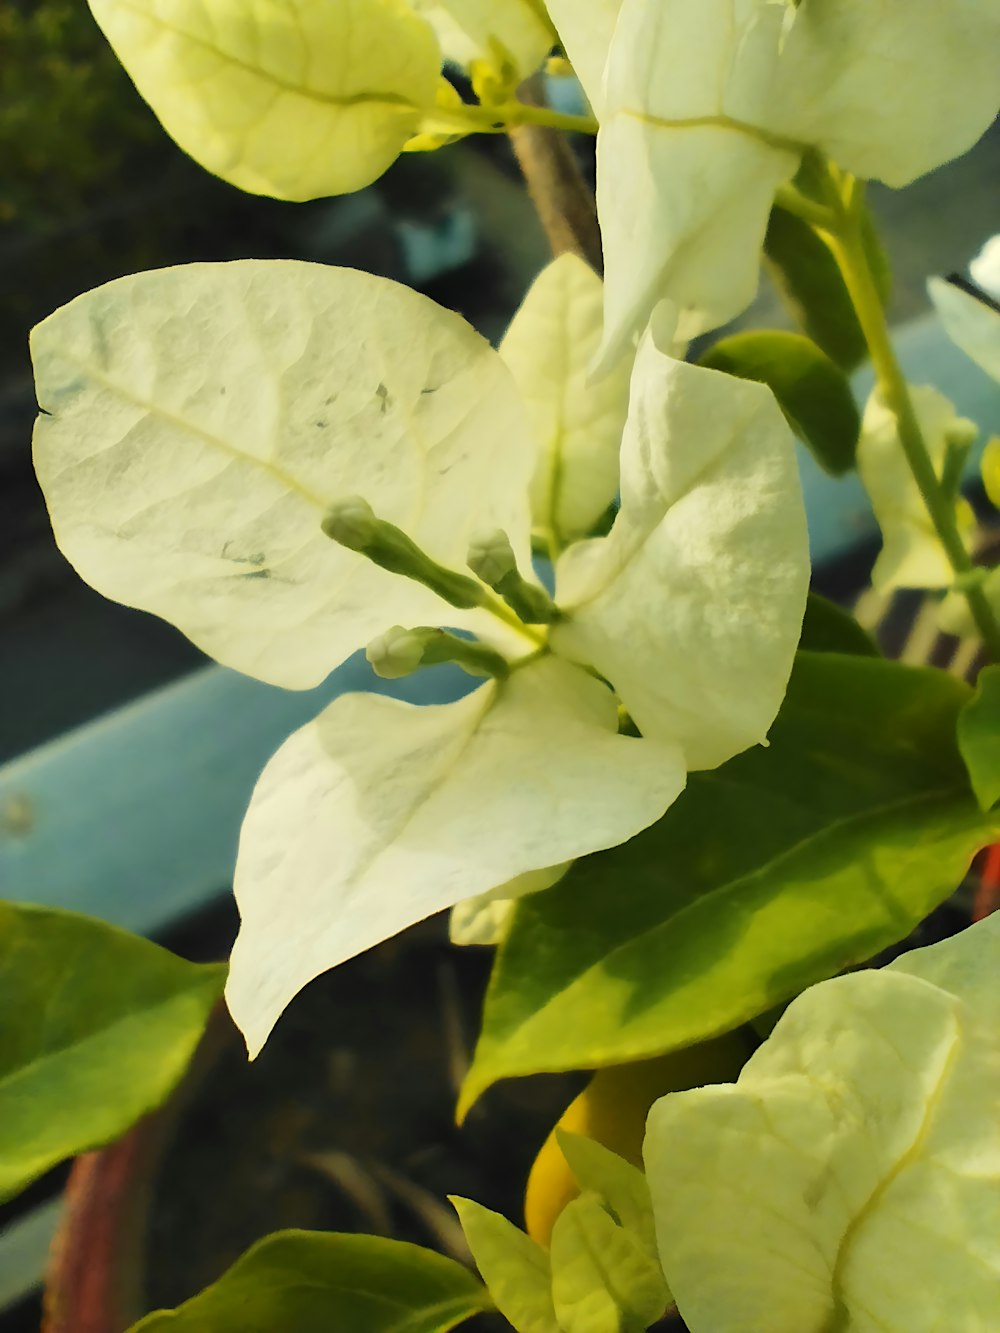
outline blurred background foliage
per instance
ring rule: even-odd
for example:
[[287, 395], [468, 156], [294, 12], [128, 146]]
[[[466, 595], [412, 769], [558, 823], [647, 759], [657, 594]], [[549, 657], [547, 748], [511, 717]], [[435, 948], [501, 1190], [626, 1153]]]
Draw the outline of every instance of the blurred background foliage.
[[131, 174], [159, 133], [152, 116], [136, 114], [135, 97], [129, 79], [96, 29], [88, 8], [79, 0], [6, 0], [0, 11], [0, 162], [4, 163], [0, 210], [0, 223], [33, 228], [67, 216], [98, 199], [123, 172]]

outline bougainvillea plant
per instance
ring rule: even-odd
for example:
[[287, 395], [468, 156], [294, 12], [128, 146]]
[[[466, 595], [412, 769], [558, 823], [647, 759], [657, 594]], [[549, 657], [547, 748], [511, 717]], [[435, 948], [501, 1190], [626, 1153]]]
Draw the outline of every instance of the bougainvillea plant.
[[[339, 1329], [439, 1333], [495, 1309], [520, 1333], [633, 1333], [677, 1311], [693, 1333], [989, 1333], [1000, 1325], [1000, 917], [882, 967], [868, 965], [954, 893], [977, 850], [1000, 840], [1000, 667], [986, 664], [973, 687], [940, 671], [882, 660], [851, 617], [808, 593], [810, 562], [795, 439], [835, 475], [857, 469], [883, 533], [873, 586], [928, 589], [945, 624], [1000, 662], [1000, 582], [974, 559], [974, 516], [961, 491], [978, 433], [936, 386], [907, 383], [884, 316], [889, 268], [864, 201], [867, 179], [899, 189], [974, 146], [1000, 105], [1000, 3], [992, 0], [478, 0], [89, 0], [96, 21], [168, 133], [206, 169], [251, 192], [297, 201], [362, 189], [406, 151], [444, 151], [458, 137], [533, 131], [528, 180], [560, 253], [535, 281], [498, 351], [456, 315], [398, 284], [359, 271], [279, 260], [190, 265], [126, 277], [74, 299], [31, 334], [39, 407], [34, 459], [59, 546], [84, 579], [107, 596], [166, 618], [218, 662], [288, 690], [313, 688], [358, 649], [390, 680], [448, 661], [471, 678], [458, 701], [418, 706], [376, 693], [343, 694], [281, 746], [261, 775], [243, 826], [234, 884], [242, 925], [228, 968], [195, 968], [93, 921], [7, 906], [0, 987], [10, 1002], [0, 1092], [0, 1179], [8, 1196], [69, 1153], [110, 1140], [177, 1084], [221, 985], [252, 1057], [309, 980], [435, 913], [451, 908], [452, 940], [496, 949], [482, 1027], [457, 1114], [498, 1079], [565, 1070], [599, 1071], [543, 1149], [527, 1187], [527, 1232], [472, 1200], [453, 1201], [482, 1280], [446, 1257], [383, 1237], [275, 1234], [179, 1311], [148, 1315], [142, 1330]], [[944, 329], [983, 368], [1000, 378], [1000, 251], [993, 241], [964, 277], [929, 283]], [[596, 135], [598, 248], [586, 243], [589, 201], [581, 179], [532, 169], [570, 133]], [[766, 254], [802, 330], [716, 333], [750, 305]], [[578, 76], [578, 111], [556, 111], [538, 94], [543, 67]], [[847, 376], [868, 357], [876, 387], [860, 411]], [[981, 455], [986, 495], [1000, 502], [998, 445]], [[62, 1010], [50, 998], [67, 955], [76, 959]], [[594, 1126], [629, 1122], [634, 1143]]]

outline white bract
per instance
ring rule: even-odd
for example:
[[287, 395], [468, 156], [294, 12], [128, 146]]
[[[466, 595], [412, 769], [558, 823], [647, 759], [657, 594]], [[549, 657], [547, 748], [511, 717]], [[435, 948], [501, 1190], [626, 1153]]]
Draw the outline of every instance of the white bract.
[[[883, 535], [883, 547], [872, 572], [872, 585], [881, 592], [903, 588], [940, 588], [953, 583], [954, 570], [935, 529], [900, 444], [896, 417], [875, 389], [867, 404], [857, 451], [857, 468], [869, 495]], [[933, 386], [917, 386], [910, 389], [911, 400], [934, 472], [941, 479], [950, 448], [967, 449], [978, 433], [973, 421], [959, 417], [953, 404]], [[956, 502], [959, 527], [970, 532], [976, 523], [970, 506], [963, 500]]]
[[969, 270], [972, 280], [985, 295], [995, 302], [1000, 301], [1000, 235], [995, 235], [986, 242], [974, 260], [970, 262]]
[[555, 550], [590, 531], [615, 499], [619, 485], [619, 447], [629, 398], [630, 360], [625, 357], [595, 383], [589, 379], [589, 368], [601, 342], [603, 284], [591, 268], [575, 255], [565, 254], [546, 267], [532, 286], [501, 344], [500, 353], [511, 371], [528, 414], [539, 451], [530, 493], [534, 531], [546, 547]]
[[556, 37], [542, 0], [411, 0], [414, 9], [431, 24], [438, 36], [444, 56], [449, 60], [475, 72], [478, 66], [484, 66], [516, 83], [536, 70], [555, 44]]
[[361, 189], [383, 174], [435, 109], [442, 57], [434, 29], [403, 0], [190, 0], [182, 5], [171, 0], [89, 0], [93, 14], [130, 77], [174, 140], [204, 167], [245, 191], [299, 201]]
[[[556, 567], [556, 599], [568, 615], [551, 630], [555, 650], [597, 668], [614, 686], [644, 735], [681, 742], [689, 769], [711, 768], [764, 739], [784, 693], [789, 630], [801, 611], [804, 531], [790, 507], [796, 486], [775, 421], [775, 400], [761, 385], [675, 361], [660, 350], [652, 327], [638, 350], [621, 453], [621, 510], [608, 537], [576, 544], [562, 555]], [[761, 506], [781, 520], [761, 522]]]
[[548, 11], [555, 25], [562, 45], [586, 96], [598, 117], [602, 116], [604, 95], [604, 73], [608, 53], [623, 0], [587, 0], [586, 4], [578, 0], [547, 0]]
[[969, 267], [974, 287], [964, 282], [933, 277], [928, 282], [929, 293], [950, 338], [989, 375], [1000, 382], [1000, 295], [1000, 235], [989, 240]]
[[[658, 0], [623, 0], [611, 38], [599, 96], [598, 197], [606, 262], [606, 346], [612, 353], [643, 327], [656, 303], [666, 298], [679, 307], [684, 338], [718, 326], [744, 310], [756, 291], [761, 247], [775, 189], [794, 175], [807, 148], [816, 148], [850, 172], [899, 187], [967, 150], [990, 124], [1000, 103], [1000, 66], [993, 56], [1000, 43], [1000, 7], [989, 0], [818, 0]], [[580, 68], [589, 92], [597, 86], [595, 53], [588, 47]], [[576, 25], [567, 16], [567, 46], [581, 40]], [[607, 5], [597, 9], [606, 32]]]
[[[292, 996], [317, 974], [434, 912], [499, 888], [506, 897], [533, 884], [520, 878], [626, 840], [659, 818], [683, 788], [687, 770], [715, 765], [765, 737], [784, 690], [800, 628], [809, 571], [791, 433], [768, 389], [670, 360], [649, 336], [639, 351], [622, 443], [622, 508], [610, 536], [572, 546], [560, 560], [558, 618], [530, 573], [531, 479], [553, 443], [535, 436], [503, 359], [457, 316], [388, 280], [316, 264], [253, 261], [172, 269], [121, 279], [76, 300], [36, 328], [32, 340], [40, 406], [35, 460], [60, 546], [86, 580], [110, 596], [166, 617], [223, 663], [284, 687], [307, 688], [364, 645], [387, 675], [443, 652], [495, 677], [455, 704], [420, 708], [365, 693], [343, 696], [284, 744], [262, 774], [245, 822], [234, 884], [242, 918], [227, 994], [235, 1017], [255, 1052]], [[590, 494], [591, 452], [566, 448], [561, 460], [567, 495]], [[619, 700], [645, 734], [619, 735]], [[479, 642], [462, 644], [433, 627], [471, 630]], [[462, 571], [469, 551], [492, 588]]]
[[1000, 913], [950, 940], [904, 956], [884, 970], [853, 973], [817, 985], [795, 1000], [735, 1083], [670, 1095], [653, 1105], [644, 1152], [664, 1273], [691, 1333], [826, 1333], [833, 1328], [862, 1333], [935, 1333], [952, 1326], [966, 1333], [995, 1333], [1000, 1288]]
[[[1000, 381], [1000, 284], [1000, 236], [993, 236], [969, 265], [971, 284], [957, 276], [948, 280], [935, 276], [928, 280], [928, 292], [951, 340], [991, 377]], [[938, 621], [944, 631], [960, 636], [976, 634], [977, 630], [964, 596], [953, 592], [943, 601], [938, 614]], [[994, 505], [1000, 506], [1000, 487], [997, 483], [1000, 449], [995, 439], [987, 443], [981, 462], [982, 477], [989, 498]], [[1000, 571], [993, 569], [982, 584], [985, 595], [996, 612], [1000, 607]]]

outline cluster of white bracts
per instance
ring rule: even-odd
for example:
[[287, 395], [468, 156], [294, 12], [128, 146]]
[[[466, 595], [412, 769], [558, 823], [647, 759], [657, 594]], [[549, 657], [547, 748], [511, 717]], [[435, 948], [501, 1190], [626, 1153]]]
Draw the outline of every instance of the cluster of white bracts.
[[[713, 766], [764, 739], [782, 698], [797, 640], [808, 579], [807, 542], [790, 430], [767, 388], [674, 361], [646, 337], [631, 372], [588, 389], [583, 372], [599, 336], [599, 320], [573, 317], [599, 300], [600, 282], [580, 261], [564, 257], [541, 278], [520, 313], [507, 351], [514, 369], [460, 318], [400, 285], [359, 272], [285, 261], [195, 265], [126, 278], [72, 302], [33, 332], [41, 417], [36, 428], [36, 464], [61, 548], [88, 582], [110, 597], [164, 616], [220, 662], [280, 686], [306, 689], [395, 624], [471, 630], [503, 653], [516, 669], [451, 705], [422, 708], [364, 693], [342, 697], [280, 749], [261, 777], [243, 829], [235, 886], [243, 923], [230, 968], [229, 1005], [255, 1052], [294, 993], [319, 973], [430, 914], [535, 871], [623, 842], [660, 817], [683, 788], [687, 770]], [[458, 611], [419, 583], [388, 572], [324, 536], [320, 522], [337, 501], [357, 493], [440, 564], [460, 571], [477, 534], [502, 528], [528, 573], [532, 526], [570, 542], [556, 565], [556, 598], [565, 615], [551, 628], [518, 631], [482, 609]], [[575, 542], [620, 489], [621, 510], [608, 538]], [[619, 735], [616, 696], [583, 667], [596, 668], [641, 727], [643, 739]]]

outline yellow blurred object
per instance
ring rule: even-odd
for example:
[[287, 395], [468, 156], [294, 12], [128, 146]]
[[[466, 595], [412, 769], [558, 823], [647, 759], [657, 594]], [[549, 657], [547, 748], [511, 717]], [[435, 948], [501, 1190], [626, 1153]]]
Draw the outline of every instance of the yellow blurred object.
[[983, 484], [990, 501], [996, 508], [1000, 508], [1000, 437], [994, 436], [987, 441], [984, 449], [981, 462], [981, 472]]
[[[734, 1080], [751, 1052], [749, 1043], [740, 1033], [730, 1033], [711, 1041], [649, 1060], [609, 1067], [598, 1071], [581, 1094], [568, 1107], [555, 1128], [592, 1138], [638, 1167], [642, 1168], [642, 1146], [648, 1109], [659, 1098], [671, 1092]], [[528, 1234], [547, 1249], [554, 1222], [566, 1205], [580, 1193], [552, 1130], [531, 1168], [525, 1195], [525, 1221]]]

